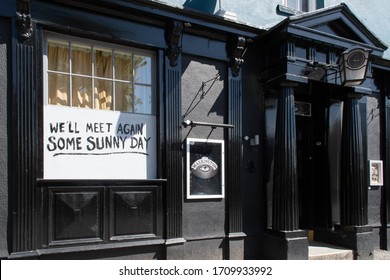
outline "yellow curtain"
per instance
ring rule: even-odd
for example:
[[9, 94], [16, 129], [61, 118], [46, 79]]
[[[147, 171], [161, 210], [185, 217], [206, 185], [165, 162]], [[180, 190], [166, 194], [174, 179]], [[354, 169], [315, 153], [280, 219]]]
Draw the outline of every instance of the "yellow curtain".
[[94, 54], [95, 59], [94, 63], [95, 67], [95, 71], [94, 92], [94, 109], [111, 110], [112, 108], [112, 81], [102, 79], [113, 79], [112, 50], [95, 50]]
[[115, 55], [115, 76], [117, 80], [115, 84], [115, 110], [126, 112], [133, 112], [133, 95], [131, 83], [129, 82], [133, 80], [133, 67], [132, 54], [124, 52], [117, 52]]
[[[116, 104], [115, 109], [121, 111], [132, 111], [133, 105], [133, 95], [131, 83], [133, 76], [133, 65], [131, 53], [119, 52], [114, 52], [109, 49], [92, 49], [90, 45], [75, 44], [71, 44], [71, 52], [69, 48], [69, 42], [63, 41], [48, 41], [48, 104], [106, 110], [114, 110], [114, 91], [114, 81], [116, 90]], [[115, 71], [115, 81], [114, 78], [114, 69]]]
[[[83, 45], [72, 45], [72, 55], [71, 59], [72, 65], [72, 106], [75, 107], [88, 108], [92, 108], [92, 78], [87, 78], [92, 76], [92, 52], [91, 46]], [[89, 77], [84, 77], [76, 76], [74, 75], [83, 75]]]
[[[48, 82], [49, 87], [48, 100], [48, 104], [58, 105], [69, 106], [69, 76], [65, 74], [49, 73], [48, 76], [49, 81]], [[69, 72], [69, 46], [65, 43], [49, 42], [48, 51], [48, 68], [49, 70], [67, 73]]]

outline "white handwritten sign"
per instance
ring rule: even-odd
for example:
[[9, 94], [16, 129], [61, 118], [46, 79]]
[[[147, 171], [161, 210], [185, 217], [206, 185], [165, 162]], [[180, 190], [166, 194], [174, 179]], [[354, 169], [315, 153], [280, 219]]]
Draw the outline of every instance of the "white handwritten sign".
[[157, 175], [156, 166], [156, 117], [151, 115], [122, 113], [118, 112], [46, 105], [44, 109], [44, 178], [49, 179], [155, 179]]

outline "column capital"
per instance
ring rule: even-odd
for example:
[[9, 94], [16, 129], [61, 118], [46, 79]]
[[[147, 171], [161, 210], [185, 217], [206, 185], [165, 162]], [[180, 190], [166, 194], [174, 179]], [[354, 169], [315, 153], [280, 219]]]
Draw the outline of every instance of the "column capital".
[[30, 9], [30, 1], [28, 0], [18, 0], [16, 4], [17, 4], [16, 18], [17, 30], [18, 28], [19, 41], [22, 42], [26, 40], [31, 38], [33, 31], [33, 26]]
[[231, 72], [233, 77], [237, 77], [240, 73], [241, 68], [244, 63], [244, 56], [247, 48], [248, 42], [248, 41], [245, 37], [241, 36], [236, 36], [231, 39], [228, 46], [229, 55]]
[[166, 31], [166, 39], [168, 47], [167, 54], [168, 57], [170, 62], [171, 67], [173, 67], [177, 66], [178, 62], [178, 58], [182, 51], [181, 40], [183, 33], [184, 26], [182, 22], [178, 21], [172, 21], [169, 27]]

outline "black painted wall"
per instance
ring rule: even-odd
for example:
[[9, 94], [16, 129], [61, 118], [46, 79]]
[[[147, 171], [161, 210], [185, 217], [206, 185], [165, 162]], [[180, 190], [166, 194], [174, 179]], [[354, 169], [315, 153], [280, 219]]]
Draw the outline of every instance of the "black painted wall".
[[[375, 93], [367, 98], [367, 156], [368, 160], [384, 160], [381, 157], [381, 149], [380, 142], [381, 126], [380, 111], [382, 107], [380, 93]], [[369, 186], [369, 180], [367, 184], [368, 190], [368, 223], [373, 229], [373, 242], [375, 250], [380, 248], [380, 239], [381, 215], [381, 211], [382, 190], [383, 186]]]
[[[225, 167], [226, 177], [225, 198], [219, 199], [190, 201], [185, 198], [181, 201], [181, 191], [177, 192], [178, 198], [173, 209], [165, 208], [173, 211], [174, 218], [165, 220], [169, 229], [163, 233], [168, 240], [183, 237], [188, 240], [183, 246], [181, 258], [197, 258], [220, 259], [228, 256], [229, 242], [223, 241], [230, 232], [235, 240], [242, 229], [240, 198], [228, 194], [240, 194], [240, 183], [228, 181], [233, 177], [239, 181], [240, 166], [241, 104], [241, 76], [229, 78], [227, 39], [238, 31], [222, 24], [217, 34], [194, 26], [198, 31], [190, 30], [180, 42], [185, 54], [183, 60], [179, 59], [178, 71], [183, 91], [174, 91], [173, 94], [182, 93], [181, 98], [165, 99], [167, 66], [169, 62], [163, 57], [167, 49], [166, 32], [171, 18], [144, 18], [155, 10], [142, 7], [133, 14], [134, 3], [123, 3], [127, 11], [117, 10], [112, 6], [91, 6], [87, 3], [52, 1], [30, 0], [32, 18], [34, 23], [33, 38], [16, 42], [17, 31], [11, 20], [15, 15], [16, 1], [5, 0], [5, 9], [0, 10], [0, 16], [9, 16], [9, 20], [1, 18], [0, 56], [1, 116], [0, 128], [2, 133], [0, 138], [1, 160], [1, 225], [1, 256], [8, 256], [8, 246], [15, 257], [22, 257], [26, 250], [30, 252], [29, 257], [39, 258], [34, 249], [42, 249], [40, 258], [74, 258], [77, 253], [77, 258], [132, 258], [164, 258], [161, 246], [149, 247], [147, 251], [127, 248], [114, 253], [109, 243], [97, 254], [91, 254], [86, 247], [69, 249], [67, 241], [60, 243], [58, 248], [50, 248], [55, 230], [57, 213], [53, 201], [60, 201], [64, 191], [76, 190], [78, 197], [90, 195], [85, 190], [98, 188], [98, 193], [106, 192], [109, 187], [106, 183], [94, 182], [47, 182], [43, 180], [35, 181], [41, 176], [42, 160], [40, 144], [42, 140], [40, 131], [42, 94], [42, 45], [44, 32], [49, 31], [153, 50], [158, 54], [158, 89], [160, 100], [160, 141], [164, 142], [166, 129], [163, 119], [169, 112], [170, 105], [180, 107], [184, 116], [199, 89], [204, 96], [198, 106], [188, 112], [186, 118], [196, 121], [225, 124], [231, 121], [236, 127], [232, 133], [222, 128], [200, 127], [181, 130], [171, 122], [167, 123], [184, 142], [187, 137], [221, 139], [225, 140]], [[184, 174], [175, 187], [185, 187], [185, 149], [182, 145], [182, 160], [168, 167]], [[8, 146], [7, 129], [10, 124], [7, 114], [12, 112], [17, 130], [10, 131], [17, 140], [11, 151]], [[12, 152], [14, 166], [12, 176], [8, 175], [7, 161]], [[102, 218], [104, 243], [107, 242], [107, 218]], [[108, 201], [105, 194], [94, 207], [108, 209], [104, 204]], [[8, 212], [8, 201], [15, 214], [12, 230], [7, 224], [13, 219]], [[11, 52], [11, 37], [15, 37], [15, 52]], [[14, 182], [11, 187], [13, 198], [8, 193], [8, 180]], [[11, 77], [11, 54], [16, 63]], [[183, 100], [182, 104], [163, 104], [165, 102]], [[161, 143], [159, 153], [164, 155], [166, 147]], [[234, 162], [229, 162], [229, 153], [236, 158]], [[7, 237], [7, 229], [13, 235], [12, 239]], [[158, 171], [161, 176], [167, 175], [162, 169]], [[160, 169], [167, 168], [166, 164], [160, 163]], [[228, 169], [236, 175], [228, 176]], [[233, 255], [240, 256], [238, 252], [229, 252]], [[76, 252], [86, 249], [82, 255]], [[161, 239], [152, 244], [161, 244]], [[163, 225], [158, 224], [160, 233]], [[12, 101], [6, 98], [12, 94]], [[105, 217], [109, 214], [98, 212]], [[235, 143], [227, 143], [230, 138]], [[81, 8], [71, 6], [80, 4]], [[11, 90], [13, 80], [15, 89]], [[159, 218], [164, 213], [158, 213]]]
[[[179, 101], [183, 118], [195, 121], [226, 124], [231, 116], [228, 109], [235, 106], [229, 103], [228, 58], [226, 48], [227, 34], [213, 34], [212, 27], [203, 34], [198, 30], [193, 32], [189, 26], [181, 40], [184, 53], [174, 74], [178, 75], [175, 81], [182, 85], [172, 94], [182, 94], [171, 99], [164, 99], [165, 78], [165, 63], [170, 63], [163, 56], [167, 46], [165, 34], [169, 19], [144, 19], [138, 14], [136, 20], [130, 12], [110, 11], [102, 9], [98, 12], [90, 11], [48, 1], [37, 0], [32, 2], [32, 17], [39, 22], [39, 28], [110, 42], [155, 50], [159, 54], [158, 65], [159, 88], [161, 100], [161, 121], [169, 112], [169, 108], [178, 104], [162, 104], [169, 101]], [[243, 90], [242, 127], [242, 165], [241, 174], [243, 218], [243, 230], [246, 235], [244, 246], [244, 256], [248, 259], [258, 258], [261, 254], [261, 241], [263, 231], [271, 220], [271, 202], [273, 154], [276, 108], [276, 97], [273, 92], [264, 90], [259, 82], [261, 63], [259, 58], [261, 50], [259, 46], [250, 45], [244, 58], [245, 62], [241, 73]], [[226, 235], [230, 234], [230, 206], [227, 198], [229, 185], [228, 162], [230, 158], [225, 153], [225, 199], [186, 200], [185, 147], [187, 137], [196, 138], [224, 139], [227, 152], [229, 134], [227, 129], [206, 127], [183, 128], [171, 126], [176, 138], [175, 143], [182, 141], [181, 149], [174, 165], [168, 167], [176, 169], [171, 174], [171, 181], [175, 174], [182, 172], [175, 184], [175, 194], [178, 198], [170, 210], [177, 211], [165, 220], [169, 227], [163, 238], [172, 239], [183, 237], [186, 241], [177, 252], [176, 258], [189, 259], [222, 259], [229, 255]], [[13, 31], [11, 19], [2, 16], [14, 17], [15, 1], [4, 0], [6, 9], [0, 11], [0, 258], [7, 257], [11, 241], [6, 232], [10, 233], [8, 206], [10, 200], [8, 183], [10, 180], [8, 162], [10, 156], [9, 143], [11, 134], [9, 116], [11, 112], [10, 101], [7, 97], [12, 94], [11, 57], [11, 40]], [[383, 97], [375, 93], [367, 99], [367, 145], [368, 159], [381, 159], [380, 142], [380, 132], [381, 120], [378, 116], [382, 105], [377, 101]], [[78, 258], [130, 258], [139, 259], [164, 258], [163, 239], [147, 248], [105, 249], [96, 254], [89, 252], [78, 254]], [[379, 229], [381, 225], [381, 204], [383, 200], [383, 187], [371, 187], [368, 194], [368, 224], [374, 227], [374, 246], [379, 248]], [[34, 249], [34, 241], [29, 235], [28, 246], [23, 245], [24, 223], [18, 225], [19, 250]], [[18, 44], [18, 50], [28, 55], [28, 63], [39, 57], [29, 48]], [[260, 144], [253, 147], [243, 136], [253, 137], [259, 134]], [[60, 256], [47, 255], [43, 258], [74, 258], [76, 251], [72, 253], [65, 253]], [[48, 222], [46, 216], [46, 221], [36, 225], [28, 224], [29, 231], [34, 226], [38, 229], [37, 236]], [[21, 183], [22, 191], [31, 191], [30, 185]], [[179, 124], [179, 112], [175, 112], [175, 118], [171, 123]], [[163, 142], [165, 125], [161, 124], [161, 138]], [[49, 214], [41, 209], [37, 215]], [[238, 225], [233, 233], [241, 231]], [[36, 178], [29, 178], [29, 183], [34, 182]], [[161, 163], [162, 168], [166, 168], [166, 163]], [[17, 109], [22, 110], [21, 103]], [[334, 222], [340, 218], [336, 215]]]
[[[258, 258], [261, 250], [260, 243], [261, 234], [265, 228], [266, 214], [264, 207], [266, 199], [266, 191], [263, 182], [263, 172], [264, 164], [263, 155], [266, 150], [264, 127], [265, 123], [264, 114], [264, 93], [260, 87], [258, 76], [260, 66], [260, 61], [257, 56], [258, 45], [254, 44], [249, 46], [248, 50], [245, 56], [245, 60], [242, 72], [243, 80], [243, 98], [242, 143], [243, 153], [241, 182], [242, 180], [243, 214], [243, 229], [246, 236], [244, 246], [245, 259], [254, 259]], [[243, 139], [246, 135], [252, 140], [255, 135], [259, 135], [260, 141], [260, 145], [251, 145], [249, 140]]]
[[10, 86], [9, 82], [10, 74], [10, 65], [11, 35], [11, 21], [0, 16], [0, 258], [8, 256], [8, 230], [9, 226], [8, 219], [8, 157], [8, 111], [8, 93]]
[[[227, 73], [227, 67], [226, 63], [214, 60], [187, 55], [183, 55], [182, 62], [182, 112], [183, 120], [223, 124], [226, 123]], [[203, 239], [220, 239], [225, 237], [225, 226], [226, 220], [225, 215], [225, 199], [210, 199], [194, 200], [186, 199], [186, 190], [183, 194], [183, 236], [187, 241]], [[212, 129], [211, 127], [203, 126], [182, 128], [183, 152], [183, 189], [185, 190], [186, 186], [185, 159], [186, 161], [186, 138], [192, 138], [225, 140], [225, 134], [223, 128]], [[197, 244], [203, 248], [203, 252], [194, 253], [192, 249], [187, 249], [192, 258], [198, 256], [198, 258], [223, 259], [223, 251], [219, 240], [217, 243], [209, 242], [208, 246]], [[225, 174], [227, 166], [226, 163], [228, 159], [225, 154]], [[225, 142], [225, 151], [227, 143]]]

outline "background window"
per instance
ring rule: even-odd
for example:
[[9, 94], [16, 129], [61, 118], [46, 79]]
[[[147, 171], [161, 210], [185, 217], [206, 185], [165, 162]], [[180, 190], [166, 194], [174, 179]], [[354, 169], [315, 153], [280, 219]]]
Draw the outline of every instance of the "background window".
[[50, 38], [47, 43], [47, 104], [74, 107], [148, 114], [153, 114], [153, 83], [152, 79], [153, 59], [151, 55], [143, 54], [134, 50], [117, 47], [106, 47], [95, 44], [84, 43], [71, 40], [54, 39]]
[[298, 11], [307, 12], [315, 10], [318, 8], [323, 7], [323, 3], [322, 6], [323, 0], [317, 1], [319, 0], [283, 0], [283, 5], [290, 8]]

